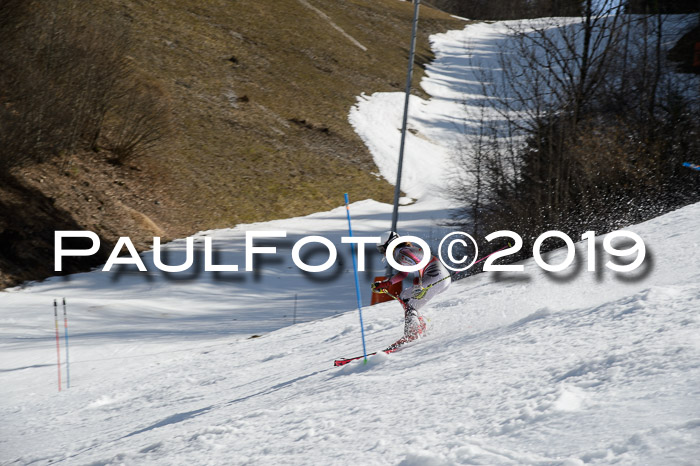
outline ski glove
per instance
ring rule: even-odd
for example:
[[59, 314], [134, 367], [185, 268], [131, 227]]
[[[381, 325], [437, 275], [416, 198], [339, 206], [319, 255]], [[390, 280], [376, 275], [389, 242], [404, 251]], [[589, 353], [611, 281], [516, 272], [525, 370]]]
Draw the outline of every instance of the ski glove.
[[414, 299], [423, 299], [429, 288], [430, 287], [422, 288], [415, 287], [413, 291], [412, 295]]
[[392, 284], [388, 281], [377, 281], [372, 284], [371, 287], [373, 293], [381, 293], [388, 290], [391, 285]]

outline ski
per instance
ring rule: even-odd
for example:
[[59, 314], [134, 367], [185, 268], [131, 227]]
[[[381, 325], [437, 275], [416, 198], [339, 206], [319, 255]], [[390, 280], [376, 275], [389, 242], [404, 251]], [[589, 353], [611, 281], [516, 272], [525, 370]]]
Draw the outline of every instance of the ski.
[[[424, 334], [426, 327], [423, 317], [419, 317], [421, 325], [420, 332], [419, 334], [411, 338], [405, 336], [401, 338], [395, 342], [387, 348], [381, 351], [386, 354], [393, 353], [403, 348], [409, 343], [416, 341], [420, 336]], [[350, 358], [344, 358], [338, 359], [333, 362], [335, 367], [342, 366], [350, 362], [364, 358], [364, 356], [357, 356]], [[375, 355], [379, 352], [374, 352], [366, 355], [369, 356]]]
[[[364, 358], [364, 355], [354, 357], [350, 358], [344, 358], [338, 359], [334, 361], [334, 366], [338, 367], [349, 363], [350, 362]], [[381, 351], [386, 354], [389, 354], [397, 351], [405, 345], [402, 345], [392, 348], [391, 347]], [[375, 352], [367, 354], [368, 357], [376, 354], [379, 352]]]
[[[338, 359], [334, 361], [334, 366], [338, 367], [349, 363], [350, 362], [364, 358], [363, 354], [362, 356], [358, 356], [350, 358], [344, 358]], [[377, 352], [375, 352], [367, 354], [368, 357], [377, 354]]]

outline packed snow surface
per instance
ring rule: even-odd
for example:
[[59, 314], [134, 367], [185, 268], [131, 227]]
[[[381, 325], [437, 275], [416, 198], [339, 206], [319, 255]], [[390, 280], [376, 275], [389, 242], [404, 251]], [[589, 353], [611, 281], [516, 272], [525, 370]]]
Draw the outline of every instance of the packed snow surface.
[[[523, 262], [524, 272], [485, 273], [456, 282], [423, 311], [430, 323], [425, 338], [392, 355], [380, 354], [336, 369], [333, 359], [361, 354], [360, 328], [348, 245], [339, 241], [348, 231], [345, 207], [304, 217], [198, 233], [194, 267], [188, 272], [167, 275], [154, 269], [152, 253], [143, 254], [147, 274], [129, 266], [109, 273], [100, 270], [33, 283], [0, 294], [0, 464], [390, 464], [413, 465], [500, 464], [575, 465], [586, 464], [698, 464], [700, 445], [700, 203], [627, 228], [644, 238], [648, 254], [641, 268], [632, 273], [614, 273], [604, 265], [610, 258], [597, 240], [596, 272], [588, 272], [587, 243], [576, 243], [576, 261], [562, 273], [546, 273], [531, 260]], [[464, 93], [449, 89], [469, 69], [456, 47], [461, 43], [482, 44], [487, 57], [489, 41], [503, 33], [501, 23], [475, 25], [432, 38], [437, 58], [423, 86], [437, 100], [413, 104], [422, 109], [408, 147], [415, 148], [418, 139], [441, 151], [418, 171], [421, 152], [408, 165], [406, 193], [420, 201], [401, 207], [400, 230], [435, 242], [448, 231], [439, 222], [447, 217], [449, 205], [438, 193], [450, 143], [450, 121], [459, 110], [448, 105]], [[361, 274], [367, 347], [370, 352], [386, 347], [402, 334], [402, 310], [394, 301], [369, 307], [368, 284], [383, 268], [368, 246], [368, 270]], [[367, 134], [372, 118], [395, 126], [401, 102], [387, 94], [363, 98], [350, 116], [388, 179], [393, 138], [385, 132]], [[307, 234], [330, 238], [340, 252], [336, 266], [317, 276], [302, 273], [291, 261], [292, 244]], [[375, 235], [388, 227], [392, 206], [361, 200], [350, 205], [355, 235]], [[288, 237], [266, 241], [278, 254], [261, 256], [254, 272], [245, 272], [245, 231], [286, 231]], [[202, 241], [213, 237], [216, 263], [239, 265], [240, 272], [203, 272]], [[53, 299], [58, 299], [62, 392], [58, 389]], [[67, 372], [62, 307], [60, 298], [67, 298], [71, 388], [66, 387]], [[184, 239], [167, 245], [167, 264], [184, 262]], [[308, 246], [307, 262], [324, 263], [328, 252]], [[545, 256], [548, 263], [561, 263], [566, 252], [559, 250]]]

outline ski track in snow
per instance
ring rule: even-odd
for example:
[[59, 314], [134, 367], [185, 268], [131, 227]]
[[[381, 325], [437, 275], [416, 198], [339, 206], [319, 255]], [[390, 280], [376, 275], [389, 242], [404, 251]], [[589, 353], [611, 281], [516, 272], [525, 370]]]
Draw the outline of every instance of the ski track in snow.
[[[346, 250], [343, 262], [327, 281], [309, 280], [290, 263], [291, 244], [303, 235], [320, 234], [332, 240], [343, 255], [340, 237], [346, 234], [345, 209], [197, 234], [213, 237], [221, 262], [243, 264], [244, 233], [248, 230], [288, 230], [277, 257], [265, 259], [256, 278], [246, 272], [218, 276], [200, 271], [181, 279], [154, 272], [88, 273], [53, 279], [0, 293], [0, 464], [170, 465], [209, 464], [377, 464], [423, 465], [486, 464], [580, 465], [585, 464], [694, 464], [700, 456], [700, 234], [700, 203], [632, 227], [644, 240], [649, 254], [641, 271], [631, 276], [613, 274], [599, 260], [597, 274], [585, 271], [586, 244], [577, 243], [576, 263], [560, 275], [546, 273], [527, 260], [523, 274], [482, 274], [457, 282], [424, 311], [430, 325], [427, 337], [395, 354], [380, 354], [336, 369], [332, 359], [362, 352], [350, 261]], [[460, 48], [467, 41], [487, 58], [491, 41], [504, 32], [502, 23], [475, 25], [432, 38], [437, 58], [423, 84], [433, 101], [412, 100], [412, 124], [417, 133], [409, 135], [406, 192], [420, 201], [402, 208], [401, 232], [437, 239], [447, 230], [438, 223], [449, 215], [449, 204], [438, 191], [449, 154], [451, 119], [460, 115], [455, 103], [471, 86]], [[374, 154], [382, 175], [390, 179], [394, 124], [400, 120], [401, 94], [384, 94], [361, 98], [349, 117]], [[383, 348], [402, 333], [401, 310], [392, 302], [363, 309], [368, 352]], [[58, 394], [52, 301], [63, 296], [68, 298], [71, 388]], [[351, 204], [355, 234], [374, 235], [388, 225], [391, 207], [371, 200]], [[182, 263], [184, 239], [167, 245], [169, 263]], [[363, 290], [382, 266], [375, 255], [368, 257], [370, 271], [362, 275]], [[291, 325], [294, 295], [298, 295], [297, 325]], [[550, 264], [563, 260], [563, 251], [547, 254]], [[429, 165], [414, 166], [427, 153], [435, 155]], [[142, 255], [151, 271], [151, 254]]]

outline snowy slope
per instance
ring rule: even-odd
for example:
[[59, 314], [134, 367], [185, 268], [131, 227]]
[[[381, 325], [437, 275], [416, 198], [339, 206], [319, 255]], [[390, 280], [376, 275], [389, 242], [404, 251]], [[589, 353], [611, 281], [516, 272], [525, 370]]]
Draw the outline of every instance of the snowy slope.
[[[1, 459], [3, 463], [130, 464], [397, 464], [581, 464], [585, 462], [636, 464], [691, 464], [700, 456], [700, 315], [700, 258], [697, 235], [700, 203], [635, 227], [653, 253], [652, 265], [644, 278], [630, 281], [583, 271], [574, 279], [559, 283], [527, 260], [525, 277], [499, 282], [487, 274], [457, 282], [429, 308], [430, 333], [424, 340], [393, 355], [376, 357], [338, 369], [331, 367], [334, 357], [361, 352], [357, 314], [353, 312], [292, 326], [252, 339], [219, 336], [206, 338], [194, 329], [186, 338], [148, 338], [137, 336], [80, 335], [77, 330], [71, 389], [55, 393], [55, 366], [16, 367], [8, 364], [6, 355], [44, 353], [51, 359], [51, 338], [37, 338], [22, 349], [3, 347]], [[368, 344], [373, 350], [391, 341], [400, 333], [400, 310], [393, 302], [364, 309]]]
[[[524, 273], [482, 274], [456, 283], [425, 310], [430, 332], [423, 340], [393, 355], [382, 355], [338, 369], [331, 366], [334, 358], [362, 352], [349, 254], [340, 241], [347, 228], [344, 207], [303, 217], [199, 233], [195, 240], [199, 251], [204, 236], [212, 236], [221, 263], [238, 264], [242, 272], [219, 274], [201, 272], [201, 252], [193, 273], [94, 272], [53, 279], [0, 293], [0, 464], [539, 464], [694, 464], [700, 456], [700, 234], [699, 203], [630, 228], [644, 239], [648, 254], [640, 273], [617, 276], [602, 266], [608, 258], [601, 254], [597, 272], [586, 271], [585, 244], [577, 244], [577, 262], [560, 275], [547, 274], [527, 260]], [[464, 94], [477, 97], [461, 47], [467, 43], [487, 60], [494, 53], [490, 45], [505, 33], [502, 22], [433, 36], [436, 58], [423, 85], [435, 97], [429, 101], [414, 100], [404, 183], [406, 193], [420, 201], [401, 208], [400, 231], [433, 240], [446, 233], [438, 223], [449, 215], [449, 202], [440, 197], [450, 146], [454, 142]], [[362, 98], [349, 117], [374, 154], [383, 177], [393, 176], [402, 95], [382, 94]], [[291, 244], [301, 236], [323, 235], [335, 243], [343, 260], [327, 274], [311, 279], [290, 262]], [[402, 333], [401, 310], [394, 302], [363, 308], [368, 349], [374, 351], [395, 340]], [[57, 393], [53, 298], [67, 297], [70, 322], [70, 389]], [[263, 259], [258, 274], [243, 271], [244, 238], [247, 230], [287, 230], [276, 257]], [[351, 204], [355, 234], [374, 235], [388, 227], [391, 207], [371, 200]], [[365, 304], [369, 299], [367, 284], [382, 267], [374, 254], [369, 271], [361, 275]], [[168, 245], [168, 263], [182, 263], [184, 239]], [[561, 260], [561, 250], [547, 256], [551, 264]], [[322, 263], [327, 255], [319, 253], [308, 262]], [[297, 302], [296, 325], [292, 325], [295, 297]], [[150, 253], [143, 259], [153, 271]]]

